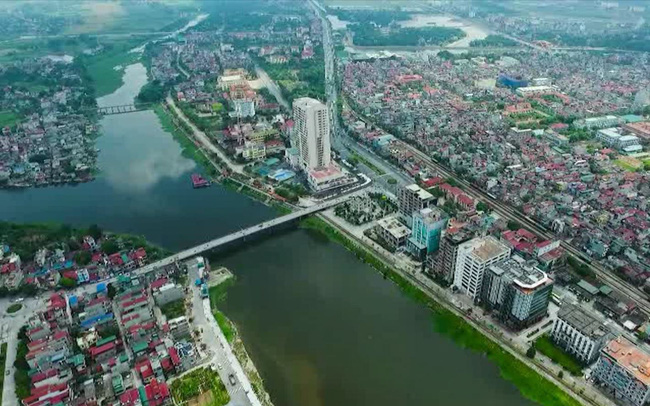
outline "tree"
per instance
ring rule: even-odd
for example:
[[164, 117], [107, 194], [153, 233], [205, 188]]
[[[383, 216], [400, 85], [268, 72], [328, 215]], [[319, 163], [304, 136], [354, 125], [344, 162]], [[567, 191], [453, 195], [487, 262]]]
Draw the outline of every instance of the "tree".
[[483, 202], [484, 201], [479, 201], [476, 207], [477, 211], [486, 212], [490, 211], [489, 210], [489, 205]]
[[88, 229], [88, 234], [96, 240], [99, 240], [102, 236], [103, 233], [101, 228], [96, 224], [92, 224]]
[[79, 265], [85, 265], [89, 264], [92, 258], [90, 253], [87, 251], [80, 251], [76, 253], [74, 258], [76, 263]]
[[644, 331], [639, 331], [637, 334], [638, 338], [642, 341], [646, 341], [648, 338], [648, 334]]
[[536, 348], [535, 350], [534, 346], [531, 346], [526, 352], [526, 356], [531, 359], [535, 357], [536, 353]]
[[117, 292], [115, 288], [111, 282], [107, 287], [107, 294], [109, 299], [113, 299], [115, 297]]
[[518, 230], [522, 228], [521, 224], [518, 222], [514, 220], [508, 220], [507, 224], [507, 228], [510, 230]]
[[563, 378], [564, 374], [562, 370], [561, 369], [558, 373], [558, 378], [561, 379]]
[[102, 250], [106, 253], [106, 254], [111, 255], [118, 252], [119, 251], [119, 247], [115, 240], [105, 240], [101, 245]]
[[62, 277], [59, 282], [59, 285], [62, 287], [66, 289], [70, 289], [75, 287], [76, 286], [76, 282], [72, 279], [67, 277]]

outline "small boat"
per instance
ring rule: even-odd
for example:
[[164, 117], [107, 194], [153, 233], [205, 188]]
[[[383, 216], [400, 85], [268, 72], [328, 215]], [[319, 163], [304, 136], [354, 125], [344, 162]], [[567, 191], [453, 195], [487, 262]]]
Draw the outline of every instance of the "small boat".
[[194, 188], [199, 188], [208, 187], [210, 184], [210, 182], [199, 174], [195, 174], [197, 173], [191, 175], [192, 183]]

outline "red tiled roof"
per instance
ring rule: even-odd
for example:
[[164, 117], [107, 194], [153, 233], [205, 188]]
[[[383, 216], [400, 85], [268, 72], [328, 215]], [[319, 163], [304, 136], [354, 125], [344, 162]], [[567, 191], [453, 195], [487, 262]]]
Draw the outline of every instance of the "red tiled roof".
[[90, 348], [90, 353], [93, 358], [97, 356], [114, 348], [115, 347], [115, 343], [114, 342], [110, 342], [98, 347], [94, 347]]

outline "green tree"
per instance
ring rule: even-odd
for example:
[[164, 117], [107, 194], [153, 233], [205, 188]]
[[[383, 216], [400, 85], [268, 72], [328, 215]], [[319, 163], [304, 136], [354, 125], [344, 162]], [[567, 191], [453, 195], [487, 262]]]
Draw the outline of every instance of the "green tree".
[[518, 222], [514, 220], [508, 220], [507, 224], [507, 228], [510, 230], [518, 230], [522, 228], [521, 224]]
[[83, 266], [89, 264], [92, 258], [90, 253], [87, 251], [80, 251], [76, 253], [74, 258], [76, 263], [79, 265]]
[[476, 207], [477, 211], [486, 212], [490, 211], [489, 210], [489, 205], [482, 201], [479, 201]]
[[531, 346], [526, 352], [526, 356], [531, 359], [535, 357], [536, 353], [536, 348], [535, 350], [534, 346]]
[[113, 284], [111, 282], [107, 287], [107, 294], [109, 298], [109, 299], [113, 299], [116, 296], [117, 292]]
[[111, 239], [112, 240], [107, 240], [102, 243], [101, 246], [102, 249], [106, 254], [111, 255], [118, 252], [119, 251], [119, 247], [116, 241]]
[[76, 282], [72, 279], [67, 277], [62, 277], [59, 282], [59, 285], [62, 287], [66, 289], [70, 289], [75, 287], [76, 286]]
[[102, 237], [103, 233], [102, 229], [96, 224], [94, 224], [89, 227], [87, 233], [91, 236], [96, 240], [100, 239]]

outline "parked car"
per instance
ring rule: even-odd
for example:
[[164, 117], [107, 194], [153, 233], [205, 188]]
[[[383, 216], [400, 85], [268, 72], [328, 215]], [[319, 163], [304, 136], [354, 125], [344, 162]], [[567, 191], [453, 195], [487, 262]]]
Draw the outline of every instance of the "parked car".
[[229, 374], [228, 379], [229, 377], [229, 381], [233, 387], [236, 383], [236, 382], [235, 378], [233, 374]]

